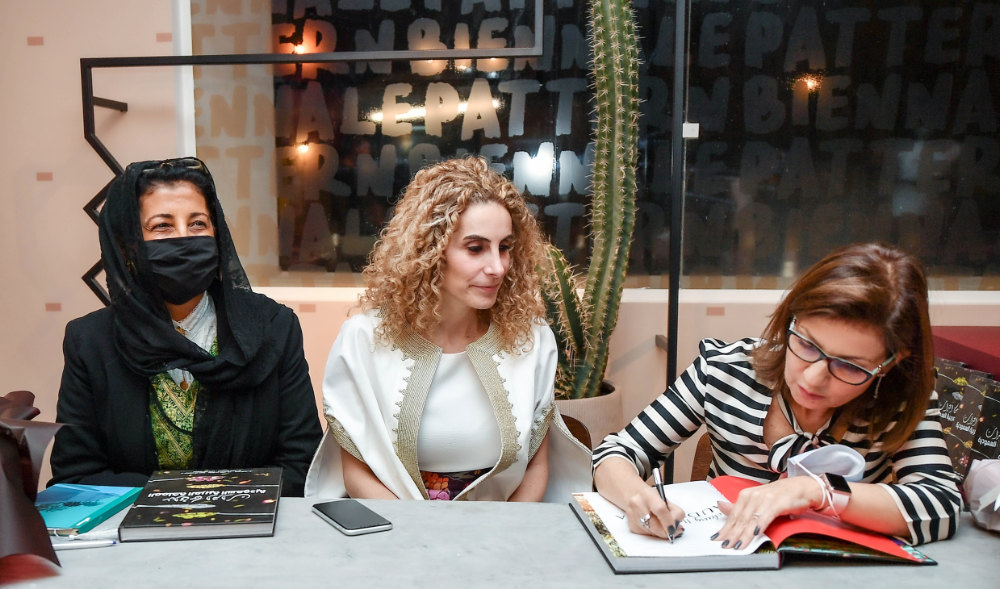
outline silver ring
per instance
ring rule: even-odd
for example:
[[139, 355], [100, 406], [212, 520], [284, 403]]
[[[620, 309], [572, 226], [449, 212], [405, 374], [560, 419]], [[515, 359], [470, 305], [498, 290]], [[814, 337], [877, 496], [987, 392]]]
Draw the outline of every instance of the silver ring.
[[647, 529], [651, 528], [650, 527], [649, 522], [650, 524], [651, 515], [647, 513], [648, 514], [646, 514], [639, 518], [639, 521], [640, 525]]

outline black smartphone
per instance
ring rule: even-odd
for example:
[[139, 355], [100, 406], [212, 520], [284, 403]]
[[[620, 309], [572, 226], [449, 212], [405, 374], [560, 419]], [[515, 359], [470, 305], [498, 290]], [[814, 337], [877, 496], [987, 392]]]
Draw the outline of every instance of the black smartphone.
[[353, 498], [314, 504], [313, 511], [323, 519], [343, 533], [351, 536], [390, 530], [392, 526], [391, 522]]

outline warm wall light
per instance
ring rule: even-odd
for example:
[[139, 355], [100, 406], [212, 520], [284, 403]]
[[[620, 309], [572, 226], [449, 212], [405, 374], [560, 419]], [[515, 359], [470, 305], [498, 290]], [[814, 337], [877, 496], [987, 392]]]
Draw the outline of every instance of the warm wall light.
[[304, 154], [308, 152], [310, 148], [308, 143], [302, 143], [297, 146], [297, 151], [302, 154]]
[[293, 46], [293, 52], [296, 54], [302, 54], [306, 52], [305, 48], [303, 44], [298, 44]]
[[811, 92], [815, 91], [821, 86], [822, 80], [822, 76], [813, 74], [806, 74], [799, 78], [799, 82], [805, 85], [807, 89]]

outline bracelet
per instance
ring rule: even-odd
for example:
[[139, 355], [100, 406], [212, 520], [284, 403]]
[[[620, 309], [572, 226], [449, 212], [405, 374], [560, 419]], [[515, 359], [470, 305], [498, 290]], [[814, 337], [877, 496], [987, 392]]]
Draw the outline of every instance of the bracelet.
[[812, 509], [825, 515], [830, 515], [839, 520], [841, 516], [835, 507], [833, 494], [834, 492], [829, 483], [819, 476], [807, 470], [807, 474], [820, 485], [823, 500], [819, 507]]

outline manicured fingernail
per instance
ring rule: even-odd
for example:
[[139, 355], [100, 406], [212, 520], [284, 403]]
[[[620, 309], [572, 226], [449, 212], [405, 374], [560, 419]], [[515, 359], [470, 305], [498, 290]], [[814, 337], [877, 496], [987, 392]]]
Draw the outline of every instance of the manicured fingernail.
[[675, 533], [676, 528], [674, 527], [676, 526], [669, 526], [667, 532], [668, 530], [668, 535], [672, 537]]
[[730, 541], [726, 540], [722, 542], [721, 546], [722, 548], [726, 548], [728, 546], [729, 542]]
[[719, 535], [719, 533], [714, 533], [710, 538], [710, 540], [715, 540]]
[[759, 526], [755, 527], [753, 534], [756, 536], [760, 534], [760, 530], [761, 531]]
[[742, 543], [742, 541], [740, 540], [738, 540], [733, 547], [734, 551], [735, 550], [739, 549]]

